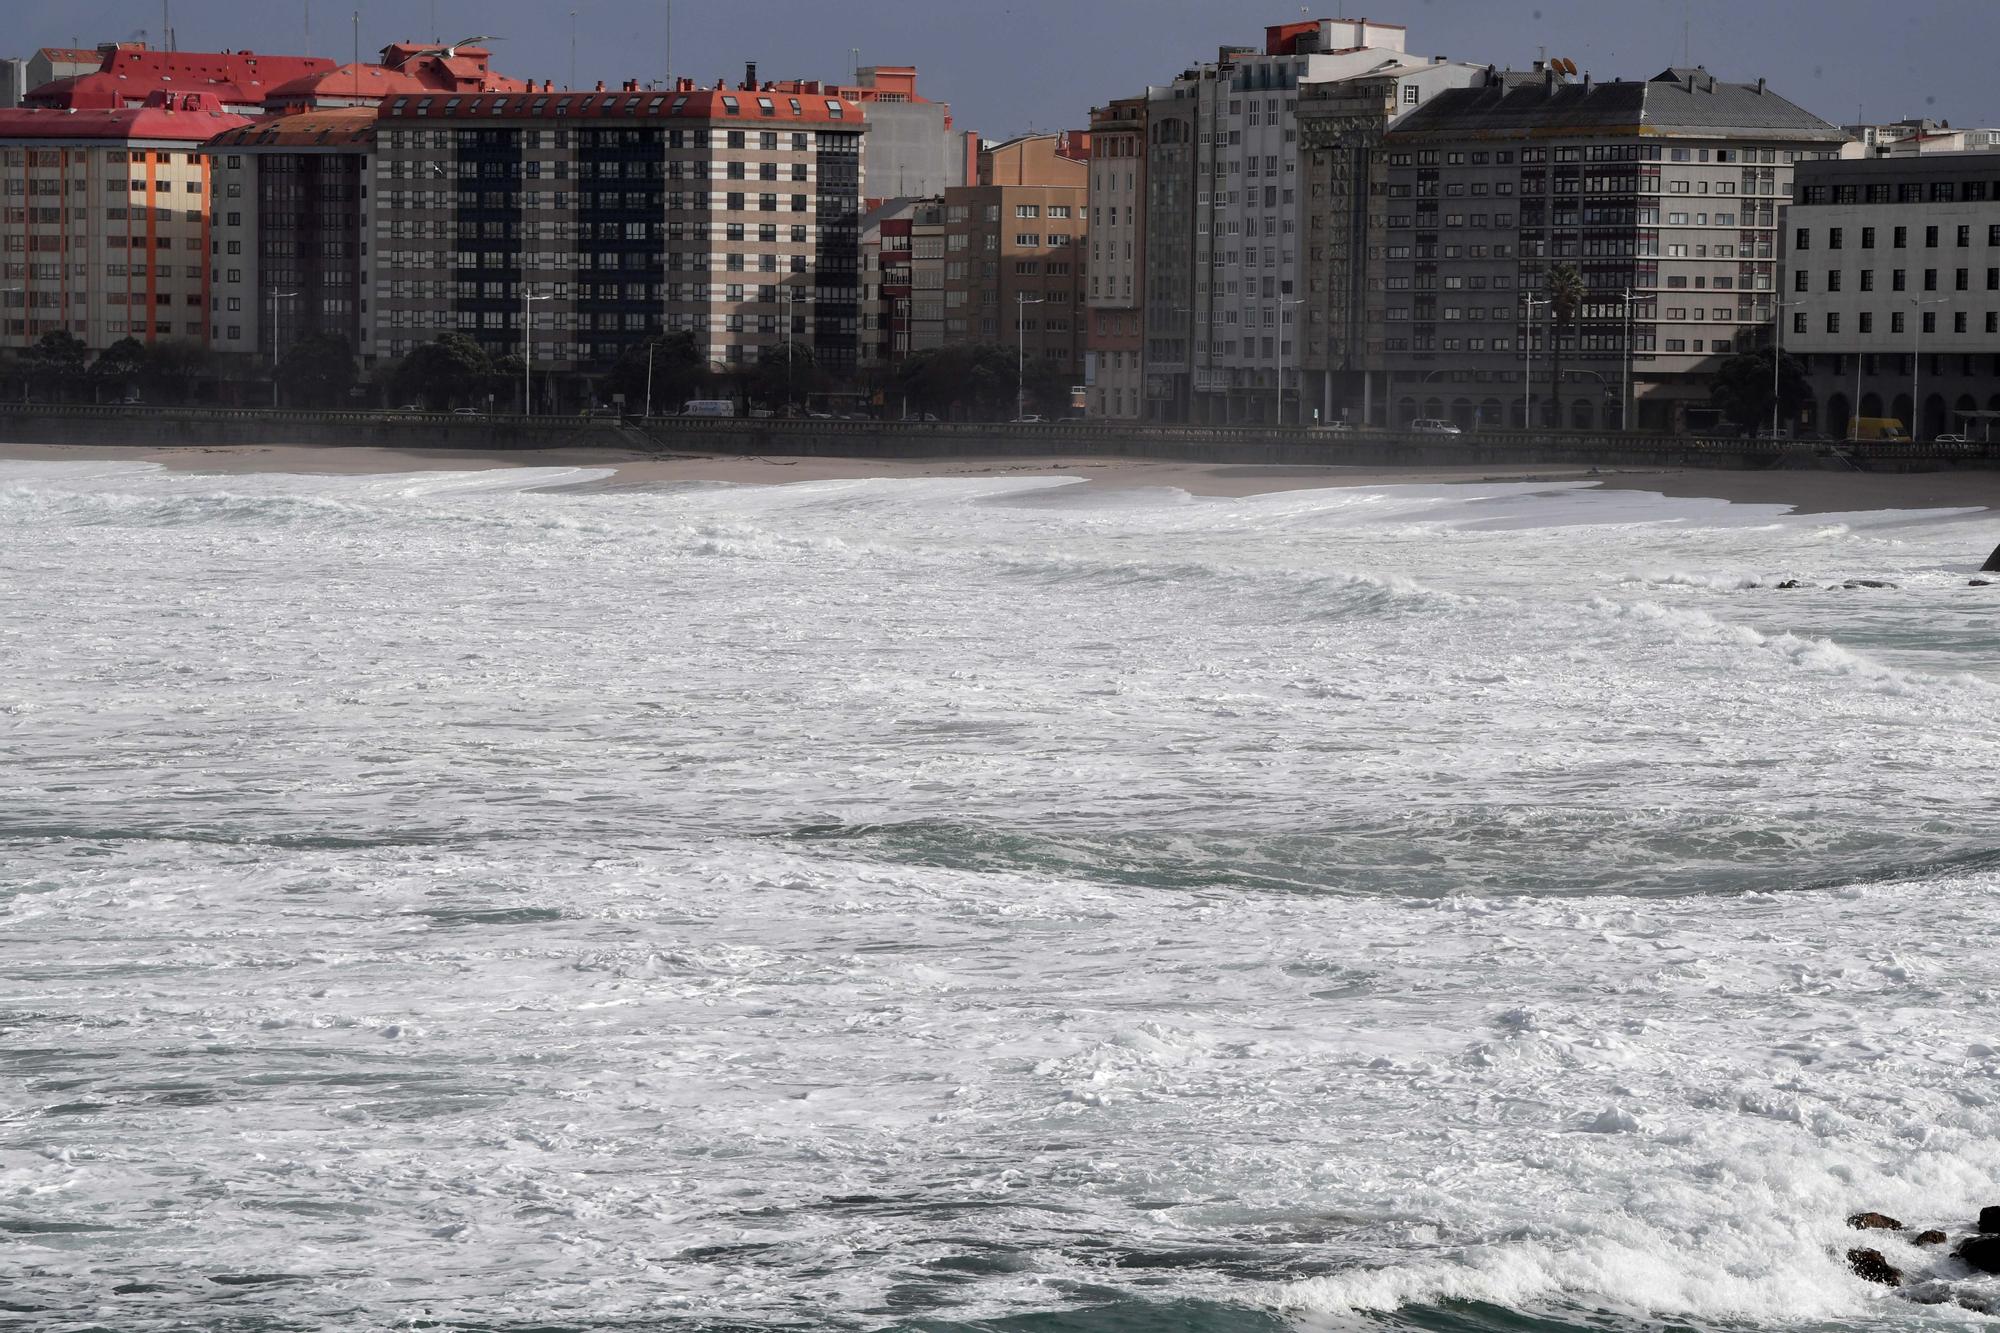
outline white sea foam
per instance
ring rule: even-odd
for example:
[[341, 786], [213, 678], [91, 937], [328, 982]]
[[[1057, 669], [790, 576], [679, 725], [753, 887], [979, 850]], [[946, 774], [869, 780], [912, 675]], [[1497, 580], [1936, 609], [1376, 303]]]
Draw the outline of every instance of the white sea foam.
[[[2000, 1194], [1993, 811], [1995, 627], [1961, 588], [1967, 526], [1826, 524], [1584, 487], [1387, 488], [1200, 502], [1020, 478], [575, 493], [576, 474], [196, 478], [139, 466], [0, 465], [0, 1032], [0, 1213], [15, 1260], [7, 1300], [47, 1322], [151, 1330], [231, 1319], [328, 1330], [425, 1318], [493, 1326], [695, 1319], [869, 1327], [1189, 1297], [1336, 1328], [1454, 1299], [1617, 1322], [1922, 1328], [1958, 1317], [1860, 1283], [1840, 1261], [1856, 1208], [1959, 1229]], [[1873, 1234], [1866, 1241], [1952, 1299], [1988, 1293], [1939, 1253]], [[1897, 587], [1831, 593], [1857, 574]]]

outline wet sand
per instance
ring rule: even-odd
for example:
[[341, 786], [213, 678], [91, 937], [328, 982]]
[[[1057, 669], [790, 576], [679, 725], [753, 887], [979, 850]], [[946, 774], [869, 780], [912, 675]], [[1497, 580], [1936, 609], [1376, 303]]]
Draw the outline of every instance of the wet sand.
[[0, 459], [43, 461], [141, 461], [201, 474], [284, 473], [322, 475], [364, 475], [527, 467], [610, 468], [615, 476], [592, 484], [605, 488], [692, 482], [763, 484], [878, 478], [976, 477], [1006, 475], [1074, 477], [1105, 488], [1172, 487], [1200, 496], [1234, 497], [1322, 487], [1511, 482], [1589, 483], [1611, 488], [1748, 503], [1786, 504], [1799, 513], [1836, 513], [1891, 509], [2000, 508], [2000, 471], [1969, 470], [1920, 473], [1871, 473], [1812, 470], [1737, 471], [1716, 469], [1482, 465], [1461, 467], [1279, 466], [1218, 465], [1100, 457], [973, 457], [918, 460], [640, 453], [597, 449], [500, 451], [432, 450], [274, 445], [194, 447], [0, 445]]

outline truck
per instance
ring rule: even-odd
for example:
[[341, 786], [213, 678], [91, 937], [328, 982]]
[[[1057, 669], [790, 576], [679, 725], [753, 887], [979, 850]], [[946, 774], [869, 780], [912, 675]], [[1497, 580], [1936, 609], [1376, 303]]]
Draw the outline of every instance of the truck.
[[689, 400], [684, 403], [681, 415], [709, 417], [733, 417], [737, 415], [735, 401], [724, 399], [722, 400]]
[[1854, 439], [1861, 441], [1906, 441], [1910, 438], [1900, 419], [1860, 417], [1855, 422]]

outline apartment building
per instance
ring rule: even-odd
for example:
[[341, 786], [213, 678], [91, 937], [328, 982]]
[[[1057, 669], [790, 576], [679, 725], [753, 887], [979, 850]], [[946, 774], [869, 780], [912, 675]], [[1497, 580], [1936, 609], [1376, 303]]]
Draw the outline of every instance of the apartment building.
[[1147, 99], [1134, 96], [1092, 110], [1088, 189], [1089, 247], [1085, 377], [1088, 415], [1098, 419], [1130, 421], [1143, 418], [1147, 393], [1143, 365]]
[[1088, 135], [1029, 135], [985, 150], [979, 159], [979, 184], [944, 192], [944, 311], [947, 341], [1018, 345], [1028, 363], [1061, 372], [1080, 386], [1084, 368], [1087, 263]]
[[1852, 416], [1894, 418], [1922, 440], [1955, 430], [1982, 436], [2000, 424], [1964, 415], [1977, 412], [2000, 413], [2000, 152], [1913, 153], [1884, 158], [1801, 163], [1786, 229], [1785, 350], [1803, 361], [1814, 391], [1800, 424], [1838, 438], [1848, 435]]
[[[1629, 394], [1639, 429], [1680, 430], [1713, 424], [1709, 379], [1724, 357], [1770, 331], [1777, 285], [1778, 235], [1797, 163], [1837, 155], [1847, 141], [1842, 132], [1758, 84], [1728, 84], [1700, 68], [1671, 69], [1643, 82], [1600, 83], [1546, 63], [1532, 72], [1490, 72], [1476, 86], [1441, 92], [1388, 132], [1383, 399], [1395, 424], [1417, 417], [1450, 417], [1467, 428], [1524, 424], [1583, 429], [1619, 427]], [[1549, 269], [1574, 264], [1589, 290], [1575, 320], [1554, 336], [1543, 298]], [[1560, 353], [1564, 379], [1553, 385], [1554, 352]]]
[[1948, 123], [1925, 118], [1911, 118], [1883, 124], [1851, 124], [1841, 127], [1853, 142], [1845, 156], [1895, 156], [1934, 153], [1974, 152], [2000, 148], [2000, 128], [1954, 128]]
[[[140, 109], [158, 92], [182, 97], [198, 92], [222, 111], [253, 116], [270, 108], [273, 91], [296, 80], [334, 69], [335, 61], [319, 57], [272, 55], [249, 51], [197, 52], [152, 49], [142, 42], [105, 43], [96, 50], [94, 68], [56, 76], [57, 69], [74, 69], [81, 61], [52, 61], [45, 67], [54, 77], [27, 90], [22, 105], [55, 109]], [[82, 52], [61, 52], [62, 57], [82, 56]], [[36, 63], [30, 62], [30, 76], [38, 74]]]
[[1302, 90], [1313, 84], [1437, 62], [1407, 55], [1404, 28], [1366, 20], [1324, 19], [1267, 27], [1262, 47], [1223, 47], [1215, 61], [1186, 71], [1170, 84], [1148, 89], [1149, 197], [1147, 205], [1147, 377], [1151, 416], [1216, 423], [1275, 421], [1282, 408], [1288, 420], [1297, 418], [1304, 275], [1299, 228], [1301, 216], [1298, 109]]
[[21, 105], [28, 93], [51, 82], [92, 72], [101, 68], [104, 54], [97, 49], [42, 48], [30, 57], [0, 59], [0, 109]]
[[919, 71], [915, 66], [875, 66], [860, 67], [854, 84], [833, 86], [831, 94], [864, 107], [870, 129], [863, 142], [864, 172], [870, 188], [882, 198], [936, 197], [946, 189], [973, 183], [979, 146], [977, 135], [956, 128], [951, 106], [918, 94]]
[[209, 333], [210, 246], [208, 165], [200, 146], [214, 135], [245, 123], [206, 92], [154, 92], [139, 107], [17, 107], [0, 112], [0, 347], [23, 349], [50, 332], [65, 331], [98, 351], [130, 335], [148, 343], [167, 338], [206, 341]]
[[374, 354], [366, 310], [368, 250], [366, 195], [375, 140], [376, 109], [361, 106], [299, 112], [263, 118], [218, 135], [204, 146], [213, 191], [210, 343], [219, 352], [257, 356], [274, 365], [298, 341], [319, 334], [337, 334], [368, 363]]
[[1364, 74], [1302, 86], [1297, 105], [1301, 222], [1304, 247], [1303, 338], [1298, 361], [1297, 421], [1370, 420], [1374, 411], [1369, 391], [1383, 369], [1386, 271], [1384, 231], [1387, 225], [1388, 159], [1381, 146], [1389, 129], [1441, 91], [1469, 86], [1485, 75], [1484, 67], [1438, 59], [1394, 62]]
[[[944, 204], [940, 198], [893, 199], [872, 210], [864, 220], [862, 246], [863, 309], [861, 360], [865, 366], [893, 366], [917, 351], [940, 347], [948, 340], [944, 306]], [[962, 313], [955, 317], [958, 340], [964, 341], [967, 321]]]
[[830, 371], [851, 373], [859, 356], [861, 142], [868, 125], [862, 108], [808, 82], [775, 84], [743, 82], [645, 92], [633, 83], [615, 91], [399, 96], [381, 106], [369, 207], [374, 261], [370, 342], [379, 354], [399, 356], [445, 329], [464, 331], [497, 355], [523, 351], [532, 326], [535, 363], [569, 376], [601, 370], [650, 335], [679, 329], [694, 333], [721, 368], [752, 364], [790, 342], [804, 343]]

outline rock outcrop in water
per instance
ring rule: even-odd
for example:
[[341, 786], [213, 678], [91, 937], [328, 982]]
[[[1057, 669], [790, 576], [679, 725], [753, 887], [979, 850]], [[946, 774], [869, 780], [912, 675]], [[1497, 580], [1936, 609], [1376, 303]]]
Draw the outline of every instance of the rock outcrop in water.
[[1906, 1229], [1901, 1221], [1882, 1213], [1870, 1211], [1855, 1214], [1848, 1217], [1847, 1224], [1851, 1228], [1865, 1230], [1887, 1230], [1900, 1231]]
[[1969, 1266], [1979, 1271], [1991, 1274], [2000, 1272], [2000, 1235], [1974, 1235], [1961, 1240], [1954, 1251], [1955, 1255]]
[[1996, 547], [1994, 551], [1982, 566], [1980, 572], [2000, 572], [2000, 547]]
[[1988, 1206], [1981, 1209], [1978, 1220], [1978, 1228], [1981, 1233], [1991, 1234], [2000, 1233], [2000, 1206]]
[[1848, 1249], [1846, 1257], [1850, 1268], [1858, 1277], [1890, 1287], [1901, 1287], [1904, 1273], [1888, 1262], [1879, 1250], [1862, 1248]]
[[1921, 1232], [1914, 1238], [1912, 1243], [1918, 1246], [1932, 1246], [1945, 1244], [1948, 1239], [1947, 1233], [1941, 1230], [1930, 1229]]

